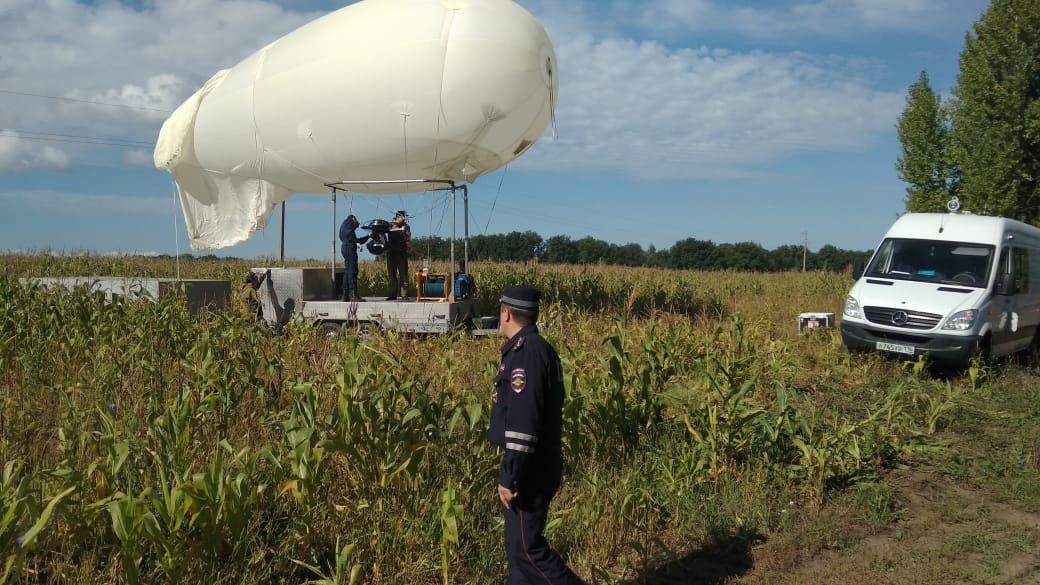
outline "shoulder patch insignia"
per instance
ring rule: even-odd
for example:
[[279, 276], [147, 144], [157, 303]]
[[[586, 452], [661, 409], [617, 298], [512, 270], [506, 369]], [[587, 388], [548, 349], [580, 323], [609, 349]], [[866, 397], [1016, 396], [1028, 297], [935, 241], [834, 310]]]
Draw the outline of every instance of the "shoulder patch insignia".
[[510, 378], [510, 385], [514, 392], [519, 394], [526, 388], [526, 371], [522, 368], [516, 368], [512, 370]]

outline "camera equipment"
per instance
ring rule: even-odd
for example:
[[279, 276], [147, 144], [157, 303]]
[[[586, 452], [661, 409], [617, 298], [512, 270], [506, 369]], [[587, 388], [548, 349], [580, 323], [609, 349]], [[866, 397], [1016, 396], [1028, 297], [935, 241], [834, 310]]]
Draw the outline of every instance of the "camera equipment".
[[388, 243], [390, 227], [392, 225], [387, 220], [375, 219], [360, 228], [370, 231], [370, 238], [366, 246], [367, 250], [374, 255], [378, 255], [384, 252]]

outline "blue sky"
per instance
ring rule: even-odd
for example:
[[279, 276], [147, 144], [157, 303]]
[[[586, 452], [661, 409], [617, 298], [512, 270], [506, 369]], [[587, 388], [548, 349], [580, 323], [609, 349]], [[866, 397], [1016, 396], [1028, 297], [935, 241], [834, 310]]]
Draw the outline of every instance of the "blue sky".
[[[894, 125], [905, 102], [905, 89], [924, 68], [937, 89], [947, 93], [955, 81], [964, 35], [989, 3], [979, 0], [799, 0], [795, 2], [700, 0], [520, 0], [544, 24], [554, 42], [561, 70], [557, 138], [548, 135], [509, 168], [481, 178], [471, 188], [471, 233], [525, 230], [663, 247], [688, 237], [724, 242], [755, 241], [769, 248], [800, 241], [807, 231], [811, 249], [827, 244], [856, 249], [871, 248], [903, 207], [904, 189], [893, 167], [899, 151]], [[187, 241], [170, 176], [151, 166], [151, 146], [165, 117], [217, 69], [229, 67], [273, 40], [346, 2], [233, 0], [158, 0], [150, 1], [0, 0], [0, 149], [0, 250], [51, 250], [107, 252], [170, 253]], [[340, 198], [339, 218], [350, 205], [363, 221], [408, 208], [415, 234], [450, 235], [443, 194]], [[328, 257], [331, 208], [329, 196], [296, 195], [288, 201], [287, 254], [297, 257]], [[264, 232], [220, 254], [250, 257], [277, 255], [279, 225], [273, 218]]]

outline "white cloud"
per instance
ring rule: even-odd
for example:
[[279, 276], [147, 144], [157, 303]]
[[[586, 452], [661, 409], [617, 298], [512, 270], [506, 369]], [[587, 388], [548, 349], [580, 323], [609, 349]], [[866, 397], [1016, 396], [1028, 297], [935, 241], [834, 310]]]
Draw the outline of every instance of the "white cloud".
[[821, 32], [834, 31], [834, 34], [840, 34], [839, 30], [858, 25], [878, 29], [918, 31], [929, 31], [935, 24], [936, 19], [942, 19], [948, 11], [948, 5], [937, 0], [822, 0], [814, 3], [798, 4], [792, 8], [791, 13], [795, 18], [802, 18], [816, 30]]
[[134, 166], [139, 166], [150, 167], [154, 164], [152, 152], [143, 150], [127, 150], [124, 154], [124, 161], [127, 165]]
[[[741, 31], [750, 35], [774, 35], [811, 26], [823, 29], [845, 18], [889, 27], [933, 9], [936, 0], [815, 0], [778, 8], [733, 7], [715, 0], [649, 0], [637, 3], [617, 1], [612, 5], [566, 0], [526, 0], [522, 3], [540, 17], [555, 39], [560, 60], [562, 84], [557, 118], [560, 141], [540, 144], [519, 163], [526, 167], [567, 170], [615, 169], [642, 177], [711, 177], [753, 175], [756, 165], [798, 150], [861, 149], [890, 128], [902, 105], [902, 96], [875, 90], [855, 73], [863, 68], [857, 61], [802, 54], [675, 47], [626, 39], [616, 22], [637, 23], [657, 32], [664, 29]], [[0, 40], [0, 89], [82, 100], [73, 102], [4, 94], [0, 127], [120, 140], [118, 147], [61, 143], [61, 148], [20, 145], [21, 158], [0, 153], [0, 172], [11, 169], [15, 159], [60, 169], [72, 160], [108, 164], [150, 164], [147, 144], [155, 140], [161, 120], [217, 70], [232, 65], [259, 48], [316, 16], [260, 0], [168, 0], [144, 3], [139, 9], [117, 1], [88, 5], [72, 0], [0, 0], [0, 18], [5, 31]], [[129, 107], [109, 107], [86, 102], [105, 102]]]
[[0, 129], [0, 172], [7, 171], [20, 171], [40, 169], [47, 170], [67, 170], [71, 164], [69, 157], [65, 152], [51, 146], [38, 144], [37, 142], [25, 139], [16, 131]]
[[[184, 80], [174, 74], [162, 74], [149, 77], [143, 86], [132, 84], [125, 84], [117, 88], [110, 88], [104, 91], [91, 94], [78, 90], [69, 91], [64, 97], [80, 101], [64, 103], [62, 106], [68, 114], [76, 116], [106, 117], [112, 119], [124, 119], [128, 116], [134, 116], [143, 121], [161, 124], [180, 103], [197, 88], [188, 87]], [[112, 105], [122, 105], [126, 108], [111, 107]]]
[[[0, 110], [0, 128], [14, 128], [30, 132], [48, 132], [136, 142], [153, 142], [163, 119], [176, 107], [218, 69], [231, 66], [271, 41], [314, 18], [315, 14], [290, 10], [264, 0], [169, 0], [143, 3], [142, 9], [120, 2], [86, 4], [73, 0], [0, 0], [0, 19], [4, 31], [0, 38], [0, 89], [28, 94], [64, 97], [78, 102], [4, 93]], [[121, 153], [125, 148], [67, 143], [62, 145], [66, 158], [92, 163], [111, 164], [134, 157]], [[132, 107], [110, 107], [88, 102], [100, 102]]]
[[775, 2], [764, 8], [744, 6], [717, 0], [648, 0], [637, 4], [619, 2], [614, 6], [619, 17], [637, 23], [646, 30], [689, 33], [703, 31], [729, 32], [756, 39], [780, 39], [801, 38], [812, 35], [833, 38], [847, 38], [880, 31], [899, 31], [932, 34], [947, 32], [950, 26], [960, 23], [965, 12], [973, 16], [982, 12], [988, 4], [988, 0], [965, 0], [953, 6], [941, 0], [818, 0], [803, 2]]
[[37, 191], [12, 191], [0, 192], [0, 202], [6, 207], [16, 207], [42, 209], [49, 212], [81, 215], [95, 213], [130, 215], [169, 215], [176, 211], [171, 197], [131, 196], [75, 193], [39, 190]]
[[672, 50], [656, 43], [615, 40], [599, 41], [587, 36], [570, 38], [558, 46], [562, 84], [558, 114], [559, 140], [544, 139], [520, 164], [529, 168], [617, 170], [639, 178], [722, 178], [755, 174], [754, 166], [793, 152], [811, 150], [855, 150], [864, 148], [890, 129], [903, 104], [902, 94], [874, 91], [855, 77], [856, 64], [848, 60], [807, 55], [696, 49]]

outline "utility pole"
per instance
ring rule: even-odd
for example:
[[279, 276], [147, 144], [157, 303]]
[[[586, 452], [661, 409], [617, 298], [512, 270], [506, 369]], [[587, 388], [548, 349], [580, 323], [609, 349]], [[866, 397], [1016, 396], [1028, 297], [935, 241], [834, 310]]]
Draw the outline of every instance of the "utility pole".
[[807, 231], [803, 233], [803, 256], [802, 273], [806, 272], [807, 258], [807, 254], [808, 240]]
[[281, 204], [280, 231], [280, 236], [279, 255], [281, 267], [285, 269], [285, 232], [286, 210], [286, 204], [284, 199]]

